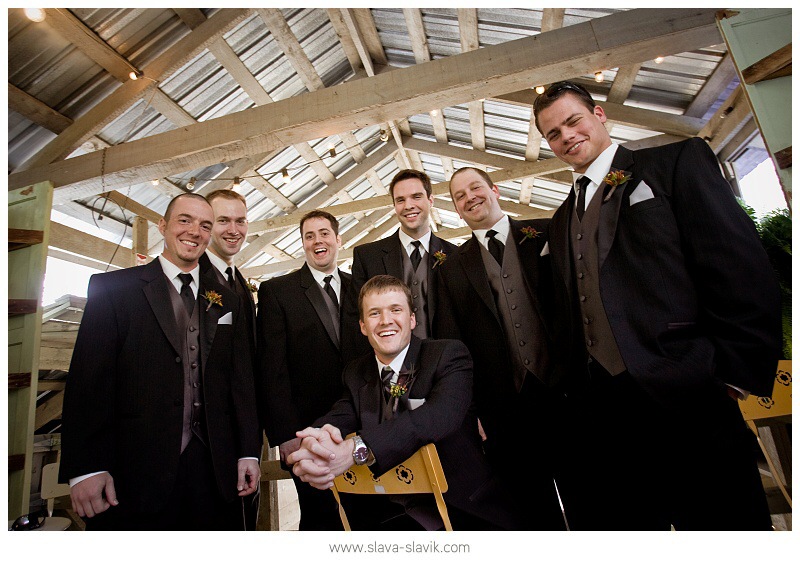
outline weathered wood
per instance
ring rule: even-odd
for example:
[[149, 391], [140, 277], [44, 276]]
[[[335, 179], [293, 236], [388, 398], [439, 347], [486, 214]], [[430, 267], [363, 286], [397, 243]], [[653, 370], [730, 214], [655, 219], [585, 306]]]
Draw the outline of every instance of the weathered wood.
[[746, 68], [742, 72], [742, 77], [746, 84], [750, 85], [762, 81], [789, 75], [791, 75], [792, 53], [792, 44], [790, 43], [767, 56]]
[[39, 303], [38, 299], [8, 299], [8, 312], [9, 316], [29, 314], [35, 313], [38, 307]]
[[10, 251], [22, 248], [36, 244], [40, 244], [43, 240], [44, 235], [43, 231], [26, 229], [19, 229], [9, 228], [8, 233], [8, 250]]
[[51, 392], [45, 401], [36, 408], [35, 421], [35, 427], [37, 430], [52, 421], [61, 417], [63, 406], [64, 392]]
[[8, 373], [8, 385], [9, 389], [24, 388], [30, 387], [31, 381], [31, 372], [25, 372], [21, 373]]
[[63, 131], [72, 124], [72, 120], [62, 115], [39, 100], [10, 83], [8, 85], [8, 100], [9, 108], [19, 113], [31, 121], [57, 134]]

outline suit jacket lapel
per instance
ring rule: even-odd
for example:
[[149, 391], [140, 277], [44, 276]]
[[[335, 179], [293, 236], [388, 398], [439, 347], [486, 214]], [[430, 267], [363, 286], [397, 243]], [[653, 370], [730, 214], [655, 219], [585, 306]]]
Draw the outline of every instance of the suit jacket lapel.
[[358, 391], [358, 402], [356, 409], [361, 422], [362, 428], [366, 429], [375, 427], [381, 423], [381, 410], [382, 392], [380, 379], [374, 355], [371, 354], [359, 360], [358, 368], [364, 380], [363, 384]]
[[[336, 335], [336, 330], [333, 323], [330, 312], [322, 294], [322, 290], [316, 282], [312, 274], [308, 265], [304, 264], [300, 271], [301, 286], [304, 290], [306, 296], [309, 300], [316, 312], [331, 340], [338, 349], [339, 347], [339, 340]], [[339, 292], [343, 295], [344, 291]], [[340, 294], [340, 301], [342, 296]]]
[[399, 231], [383, 240], [387, 241], [382, 248], [384, 253], [383, 260], [384, 267], [387, 274], [394, 276], [402, 280], [403, 278], [402, 246], [400, 241]]
[[[601, 203], [598, 239], [598, 268], [601, 269], [613, 243], [615, 236], [624, 193], [632, 189], [638, 181], [633, 175], [621, 189], [617, 187], [608, 202]], [[633, 163], [633, 152], [621, 146], [617, 149], [610, 171], [619, 170], [632, 171]], [[605, 186], [601, 185], [599, 189], [605, 194]]]
[[[219, 320], [223, 315], [229, 312], [235, 312], [233, 305], [240, 297], [225, 285], [219, 283], [217, 278], [213, 271], [207, 271], [201, 275], [200, 290], [198, 302], [201, 334], [201, 365], [204, 369], [214, 340]], [[209, 302], [202, 296], [208, 291], [214, 291], [221, 295], [222, 306], [215, 304], [209, 306]]]
[[428, 289], [426, 299], [428, 310], [429, 323], [432, 328], [436, 307], [436, 298], [437, 278], [436, 271], [433, 269], [436, 263], [434, 256], [435, 253], [443, 250], [442, 240], [431, 233], [429, 248], [428, 265], [429, 276], [428, 277]]
[[[252, 293], [247, 282], [237, 267], [236, 269], [236, 278], [241, 287], [244, 288], [245, 292], [248, 297], [245, 301], [244, 306], [249, 310], [249, 322], [253, 337], [255, 338], [256, 330], [256, 311], [255, 304]], [[256, 342], [253, 339], [253, 344]]]
[[409, 404], [409, 400], [411, 389], [419, 374], [419, 372], [424, 366], [420, 366], [419, 359], [422, 340], [412, 335], [410, 345], [403, 363], [403, 370], [413, 374], [414, 379], [406, 384], [407, 392], [399, 398], [400, 410], [410, 410]]
[[173, 311], [169, 288], [170, 282], [164, 274], [158, 259], [154, 259], [148, 265], [141, 267], [141, 279], [147, 283], [142, 289], [162, 331], [178, 355], [181, 353], [181, 348], [178, 328]]
[[569, 238], [570, 234], [570, 218], [575, 205], [575, 191], [571, 189], [564, 203], [558, 208], [554, 214], [548, 229], [548, 240], [550, 248], [550, 255], [556, 270], [561, 273], [561, 279], [569, 289], [570, 285], [571, 259]]
[[461, 249], [460, 255], [467, 278], [480, 297], [499, 322], [499, 316], [489, 283], [482, 257], [480, 247], [480, 243], [473, 233], [472, 238], [465, 242]]

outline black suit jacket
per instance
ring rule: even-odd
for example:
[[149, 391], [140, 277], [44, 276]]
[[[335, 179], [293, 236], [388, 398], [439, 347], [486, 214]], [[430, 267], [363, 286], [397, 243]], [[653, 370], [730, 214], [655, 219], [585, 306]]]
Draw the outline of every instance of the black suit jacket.
[[[71, 361], [64, 402], [60, 477], [61, 481], [98, 471], [110, 471], [119, 499], [134, 511], [157, 511], [163, 506], [175, 484], [181, 443], [184, 381], [179, 334], [171, 303], [167, 279], [157, 259], [147, 265], [91, 276], [88, 299]], [[237, 497], [237, 461], [243, 457], [259, 457], [261, 443], [256, 412], [251, 357], [245, 340], [237, 336], [247, 331], [239, 297], [207, 274], [201, 274], [199, 297], [211, 289], [221, 295], [223, 306], [213, 305], [206, 311], [206, 300], [199, 298], [202, 388], [210, 450], [220, 492], [227, 501]], [[220, 317], [231, 312], [234, 324], [218, 324]]]
[[[348, 300], [343, 305], [344, 326], [346, 329], [343, 341], [343, 355], [346, 362], [367, 353], [372, 350], [366, 337], [360, 332], [357, 302], [359, 292], [365, 283], [373, 276], [385, 274], [404, 280], [403, 263], [404, 250], [401, 244], [398, 231], [392, 235], [380, 240], [354, 247], [352, 272], [353, 278], [353, 289]], [[427, 300], [429, 329], [434, 326], [437, 311], [436, 278], [435, 260], [432, 255], [440, 250], [449, 256], [459, 247], [431, 233], [428, 262], [429, 271]]]
[[[770, 395], [781, 344], [780, 297], [774, 274], [751, 219], [741, 208], [720, 173], [717, 159], [704, 141], [698, 138], [634, 152], [619, 146], [611, 168], [626, 171], [632, 175], [601, 208], [599, 245], [600, 290], [606, 312], [627, 370], [649, 392], [672, 406], [727, 383], [761, 395]], [[579, 374], [586, 358], [570, 253], [569, 227], [575, 196], [572, 191], [550, 222], [550, 248], [558, 308], [558, 341], [569, 344], [563, 356]], [[654, 197], [630, 205], [631, 194], [643, 183], [651, 189]]]
[[[412, 335], [411, 343], [404, 362], [404, 369], [413, 369], [414, 377], [400, 403], [397, 416], [381, 422], [381, 384], [374, 352], [348, 363], [343, 375], [345, 389], [342, 397], [328, 413], [314, 422], [314, 426], [332, 424], [341, 430], [343, 436], [357, 431], [375, 455], [375, 463], [368, 468], [378, 476], [406, 459], [418, 449], [429, 442], [436, 445], [449, 488], [444, 496], [448, 504], [501, 527], [513, 527], [512, 522], [481, 450], [476, 418], [472, 402], [472, 364], [469, 353], [463, 343], [452, 340], [421, 340]], [[425, 399], [424, 403], [411, 411], [408, 399]]]
[[[521, 410], [529, 409], [530, 405], [521, 399], [515, 388], [511, 362], [502, 324], [481, 256], [480, 243], [473, 234], [439, 269], [439, 309], [434, 334], [438, 338], [454, 338], [464, 341], [471, 353], [475, 363], [474, 390], [478, 413], [490, 446], [500, 441], [513, 440], [519, 433]], [[546, 329], [551, 319], [550, 274], [546, 260], [539, 257], [546, 240], [547, 218], [521, 221], [510, 219], [509, 244], [517, 245], [525, 281], [534, 302], [534, 308], [542, 319]], [[554, 362], [541, 378], [553, 384], [561, 377]], [[529, 226], [541, 233], [534, 239], [523, 239], [522, 229]], [[538, 385], [529, 374], [523, 387], [526, 397], [529, 388]], [[539, 346], [551, 346], [552, 342], [548, 333], [546, 342], [530, 343]], [[498, 452], [502, 457], [508, 453]]]
[[[295, 437], [295, 432], [306, 427], [316, 418], [325, 413], [340, 396], [342, 388], [341, 377], [343, 366], [340, 352], [335, 343], [334, 327], [320, 287], [314, 279], [308, 265], [304, 264], [298, 271], [262, 282], [259, 289], [258, 326], [258, 362], [257, 379], [259, 412], [271, 446], [276, 446]], [[342, 284], [340, 301], [350, 288], [351, 278], [349, 274], [339, 271]]]

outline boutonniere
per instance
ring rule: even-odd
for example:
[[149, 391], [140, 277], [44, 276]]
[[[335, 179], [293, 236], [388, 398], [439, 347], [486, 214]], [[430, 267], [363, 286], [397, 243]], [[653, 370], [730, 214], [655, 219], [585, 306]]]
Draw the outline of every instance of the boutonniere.
[[206, 308], [206, 312], [210, 309], [212, 305], [218, 305], [222, 308], [222, 296], [218, 293], [212, 290], [208, 290], [201, 296], [209, 302]]
[[447, 257], [446, 253], [440, 250], [433, 253], [433, 256], [435, 260], [434, 266], [433, 264], [432, 269], [440, 265], [446, 261]]
[[412, 363], [408, 370], [401, 370], [398, 376], [397, 382], [391, 384], [390, 389], [390, 395], [393, 399], [392, 403], [392, 411], [396, 413], [399, 402], [399, 398], [407, 393], [414, 381], [416, 373], [416, 369]]
[[603, 203], [608, 202], [618, 186], [624, 185], [631, 177], [631, 173], [621, 170], [613, 170], [606, 175], [603, 182], [609, 186], [611, 186], [603, 200]]
[[254, 293], [258, 291], [258, 287], [257, 286], [253, 280], [248, 278], [246, 282], [248, 288], [250, 292]]
[[541, 233], [531, 226], [527, 226], [520, 229], [523, 236], [519, 243], [520, 245], [529, 239], [533, 239], [537, 238]]

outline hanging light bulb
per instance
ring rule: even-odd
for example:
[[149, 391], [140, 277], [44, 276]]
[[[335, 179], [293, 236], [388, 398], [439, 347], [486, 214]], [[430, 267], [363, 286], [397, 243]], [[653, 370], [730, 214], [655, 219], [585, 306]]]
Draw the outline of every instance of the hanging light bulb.
[[196, 179], [195, 177], [191, 177], [190, 181], [188, 182], [186, 188], [190, 191], [194, 190], [196, 183]]
[[132, 70], [128, 75], [131, 80], [137, 80], [144, 74], [140, 71]]
[[238, 176], [234, 178], [232, 186], [234, 188], [239, 187], [241, 183], [241, 180]]
[[541, 95], [542, 94], [545, 92], [545, 87], [542, 85], [538, 85], [540, 86], [536, 86], [535, 90], [537, 94]]
[[154, 179], [150, 181], [153, 186], [158, 186], [160, 184], [160, 180], [158, 179]]
[[438, 110], [435, 109], [430, 111], [430, 115], [433, 117], [436, 117], [438, 114]]
[[662, 56], [657, 56], [654, 60], [654, 61], [656, 64], [660, 64], [664, 61], [664, 57]]
[[595, 81], [599, 83], [603, 82], [604, 80], [604, 76], [603, 71], [597, 71], [594, 76], [595, 76]]
[[389, 138], [389, 135], [387, 131], [383, 129], [381, 129], [380, 132], [380, 140], [384, 142], [387, 142]]
[[287, 168], [283, 168], [281, 174], [282, 174], [283, 184], [287, 184], [291, 181], [291, 177]]
[[330, 145], [329, 145], [328, 149], [330, 157], [334, 157], [336, 156], [336, 152], [335, 148], [332, 144]]
[[34, 22], [42, 22], [46, 18], [46, 14], [43, 8], [25, 8], [24, 11], [25, 14], [28, 19]]

